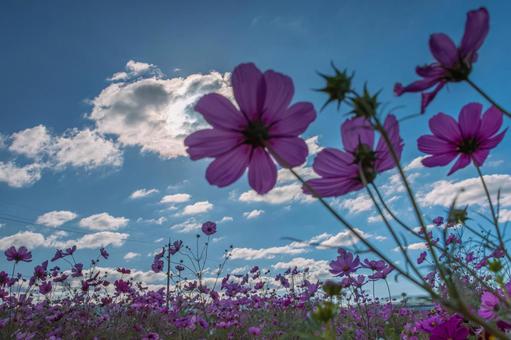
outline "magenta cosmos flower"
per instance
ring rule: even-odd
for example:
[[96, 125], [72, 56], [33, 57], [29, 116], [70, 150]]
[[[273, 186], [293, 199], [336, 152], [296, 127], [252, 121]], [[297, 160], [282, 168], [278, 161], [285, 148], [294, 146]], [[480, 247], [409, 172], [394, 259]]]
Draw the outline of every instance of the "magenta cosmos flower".
[[[488, 11], [484, 8], [468, 12], [465, 27], [465, 31], [459, 47], [456, 46], [450, 37], [442, 33], [437, 33], [430, 36], [429, 44], [430, 50], [436, 60], [434, 63], [416, 68], [417, 75], [423, 78], [404, 87], [398, 82], [394, 88], [395, 94], [399, 96], [407, 92], [422, 92], [421, 113], [423, 113], [427, 107], [447, 82], [457, 82], [466, 80], [472, 69], [472, 65], [477, 59], [478, 51], [482, 45], [489, 31], [489, 16]], [[435, 88], [430, 92], [423, 92], [433, 87]]]
[[354, 257], [353, 253], [341, 249], [338, 250], [339, 255], [335, 260], [330, 262], [329, 267], [330, 265], [330, 273], [336, 276], [347, 276], [352, 273], [356, 271], [360, 266], [360, 260], [358, 256]]
[[15, 246], [10, 246], [4, 253], [7, 259], [7, 261], [15, 261], [15, 263], [17, 263], [21, 261], [24, 262], [31, 262], [32, 260], [32, 255], [31, 253], [26, 247], [22, 246], [17, 249], [19, 250], [16, 250]]
[[459, 114], [458, 122], [453, 118], [443, 113], [438, 113], [429, 120], [429, 125], [433, 135], [427, 135], [421, 136], [418, 140], [418, 147], [420, 151], [432, 155], [422, 160], [422, 164], [427, 167], [445, 166], [459, 156], [459, 158], [450, 170], [448, 174], [449, 175], [465, 167], [472, 161], [478, 166], [482, 166], [488, 155], [491, 149], [495, 148], [503, 139], [507, 129], [497, 134], [502, 125], [503, 120], [501, 111], [494, 107], [487, 110], [481, 118], [482, 105], [477, 103], [471, 103], [464, 106]]
[[[312, 188], [314, 193], [305, 185], [303, 189], [305, 193], [317, 195], [324, 197], [340, 196], [363, 188], [363, 182], [359, 172], [362, 172], [369, 183], [373, 181], [378, 173], [391, 169], [396, 165], [387, 146], [381, 137], [374, 149], [375, 134], [370, 124], [365, 118], [357, 117], [346, 120], [341, 127], [341, 136], [345, 151], [341, 151], [333, 148], [325, 148], [316, 157], [313, 164], [313, 169], [321, 178], [309, 180], [307, 184]], [[396, 154], [400, 158], [403, 147], [403, 143], [399, 133], [399, 125], [394, 115], [388, 115], [385, 120], [384, 127], [388, 134]]]
[[212, 235], [216, 233], [216, 225], [214, 222], [208, 221], [204, 223], [203, 222], [201, 229], [204, 234], [208, 236]]
[[214, 159], [206, 171], [206, 178], [210, 184], [220, 187], [228, 186], [240, 178], [248, 167], [248, 184], [259, 194], [264, 194], [274, 187], [277, 177], [277, 169], [273, 157], [282, 167], [294, 167], [304, 163], [308, 153], [306, 143], [299, 137], [316, 117], [316, 113], [311, 103], [301, 102], [289, 106], [294, 93], [293, 81], [283, 74], [268, 70], [264, 74], [252, 63], [238, 65], [232, 73], [231, 80], [234, 96], [240, 109], [234, 106], [228, 98], [215, 93], [207, 94], [198, 101], [195, 108], [213, 128], [200, 130], [188, 136], [184, 142], [191, 159], [196, 160], [209, 157]]
[[464, 340], [468, 339], [469, 334], [469, 330], [463, 325], [462, 320], [459, 316], [455, 315], [446, 321], [433, 328], [430, 335], [430, 340]]

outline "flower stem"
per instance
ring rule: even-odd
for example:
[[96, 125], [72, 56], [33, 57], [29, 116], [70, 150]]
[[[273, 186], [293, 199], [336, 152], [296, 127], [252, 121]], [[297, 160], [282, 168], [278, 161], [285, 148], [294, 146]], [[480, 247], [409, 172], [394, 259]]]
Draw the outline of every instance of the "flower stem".
[[466, 81], [468, 84], [489, 102], [511, 119], [511, 113], [506, 110], [501, 106], [487, 94], [478, 86], [474, 83], [471, 79], [467, 78]]
[[167, 310], [169, 309], [170, 297], [170, 261], [171, 257], [170, 252], [171, 240], [169, 236], [169, 238], [167, 250], [167, 273], [166, 292], [166, 306]]

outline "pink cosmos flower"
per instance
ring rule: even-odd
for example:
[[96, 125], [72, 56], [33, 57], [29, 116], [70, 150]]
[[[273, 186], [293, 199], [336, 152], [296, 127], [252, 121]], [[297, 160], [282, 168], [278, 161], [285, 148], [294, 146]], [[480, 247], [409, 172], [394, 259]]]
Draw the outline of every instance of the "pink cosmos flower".
[[[465, 26], [465, 31], [460, 46], [456, 46], [448, 35], [441, 33], [437, 33], [430, 36], [429, 44], [430, 50], [436, 60], [434, 63], [416, 68], [416, 72], [422, 79], [405, 86], [398, 82], [394, 88], [395, 94], [399, 96], [407, 92], [422, 92], [421, 113], [424, 113], [426, 108], [433, 100], [438, 92], [449, 82], [457, 82], [466, 80], [471, 71], [473, 63], [477, 61], [478, 51], [484, 42], [489, 30], [489, 13], [484, 7], [477, 10], [467, 12], [467, 20]], [[436, 87], [430, 92], [424, 92], [434, 86]]]
[[[373, 181], [378, 173], [391, 169], [396, 166], [382, 137], [374, 148], [375, 133], [370, 124], [365, 118], [357, 117], [346, 120], [341, 127], [341, 136], [345, 151], [341, 151], [333, 148], [324, 148], [316, 157], [313, 164], [313, 170], [322, 177], [310, 180], [306, 182], [314, 190], [314, 194], [324, 197], [340, 196], [363, 188], [363, 182], [360, 175], [361, 171], [369, 183]], [[399, 133], [399, 125], [394, 115], [388, 115], [384, 122], [384, 127], [388, 134], [399, 159], [404, 146]], [[308, 187], [303, 187], [304, 193], [313, 194]]]
[[15, 246], [10, 246], [4, 253], [7, 259], [7, 261], [15, 261], [15, 263], [17, 263], [21, 261], [24, 262], [31, 262], [32, 260], [32, 255], [31, 253], [26, 247], [22, 246], [17, 249], [19, 250], [16, 250]]
[[39, 285], [39, 292], [44, 295], [48, 294], [52, 289], [52, 285], [50, 281], [46, 281], [48, 282], [44, 282]]
[[386, 265], [385, 261], [381, 260], [373, 260], [365, 259], [361, 265], [362, 267], [375, 271], [383, 270], [386, 266]]
[[216, 233], [216, 225], [214, 222], [208, 221], [204, 223], [203, 222], [201, 229], [204, 234], [208, 236], [212, 235]]
[[458, 122], [453, 118], [443, 113], [438, 113], [429, 120], [429, 125], [433, 135], [427, 135], [421, 136], [418, 140], [418, 147], [420, 151], [432, 155], [422, 159], [422, 164], [427, 167], [445, 166], [459, 156], [459, 158], [450, 170], [448, 174], [449, 175], [467, 166], [472, 160], [476, 166], [482, 166], [488, 155], [491, 149], [495, 148], [503, 139], [507, 129], [497, 134], [502, 125], [503, 120], [501, 111], [494, 107], [487, 110], [481, 117], [482, 105], [477, 103], [469, 103], [462, 108], [459, 114]]
[[335, 260], [330, 262], [330, 273], [336, 276], [347, 276], [355, 271], [359, 268], [360, 264], [360, 260], [358, 256], [354, 257], [353, 253], [346, 251], [342, 249], [339, 249], [339, 255]]
[[455, 315], [446, 321], [433, 328], [430, 335], [430, 340], [464, 340], [468, 339], [469, 333], [469, 329], [463, 325], [462, 320], [459, 316]]
[[496, 318], [499, 308], [500, 303], [499, 298], [490, 292], [484, 292], [481, 297], [481, 304], [478, 313], [482, 318], [489, 320]]
[[231, 79], [234, 96], [239, 106], [239, 110], [224, 96], [214, 93], [203, 96], [195, 106], [195, 110], [202, 114], [205, 120], [212, 125], [211, 129], [200, 130], [188, 136], [184, 142], [191, 159], [196, 160], [208, 157], [215, 158], [206, 170], [206, 178], [211, 185], [225, 187], [239, 179], [248, 167], [248, 180], [251, 187], [259, 194], [264, 194], [274, 187], [277, 177], [277, 168], [271, 155], [273, 151], [279, 157], [275, 159], [282, 167], [294, 167], [304, 163], [308, 153], [307, 144], [299, 137], [316, 117], [316, 113], [311, 103], [301, 102], [289, 106], [294, 93], [293, 81], [283, 74], [268, 70], [264, 74], [252, 63], [238, 65], [234, 70]]
[[[169, 250], [168, 250], [171, 255], [175, 255], [181, 249], [183, 242], [180, 240], [176, 240], [178, 241], [174, 241], [174, 242], [169, 248]], [[162, 255], [163, 257], [163, 254]]]
[[101, 256], [105, 259], [108, 259], [109, 255], [109, 254], [105, 248], [103, 247], [100, 248], [100, 252]]
[[253, 326], [251, 327], [249, 327], [248, 331], [250, 335], [257, 336], [259, 336], [261, 333], [261, 329], [259, 327]]

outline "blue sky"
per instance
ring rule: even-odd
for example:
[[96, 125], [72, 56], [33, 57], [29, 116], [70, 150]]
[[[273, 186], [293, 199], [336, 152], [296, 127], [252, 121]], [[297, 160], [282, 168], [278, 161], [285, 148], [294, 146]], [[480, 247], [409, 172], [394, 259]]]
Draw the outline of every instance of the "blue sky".
[[[174, 2], [95, 1], [87, 2], [54, 1], [50, 3], [5, 1], [0, 4], [0, 60], [3, 66], [0, 87], [1, 112], [0, 185], [0, 247], [26, 243], [33, 251], [36, 263], [52, 255], [54, 245], [78, 240], [83, 249], [79, 255], [84, 261], [97, 251], [92, 248], [106, 242], [112, 255], [107, 265], [113, 267], [123, 265], [143, 271], [149, 270], [151, 253], [168, 237], [194, 241], [197, 226], [205, 220], [220, 222], [210, 258], [217, 264], [224, 249], [233, 244], [239, 257], [228, 264], [231, 269], [257, 264], [278, 270], [286, 263], [307, 264], [323, 269], [336, 250], [303, 248], [281, 238], [318, 239], [336, 244], [350, 238], [320, 206], [299, 194], [298, 186], [282, 174], [276, 190], [262, 199], [251, 194], [245, 178], [224, 190], [209, 186], [203, 176], [208, 161], [193, 162], [183, 156], [182, 138], [204, 124], [191, 108], [199, 96], [212, 90], [229, 94], [228, 74], [238, 63], [252, 61], [262, 69], [270, 68], [292, 76], [296, 90], [294, 101], [311, 101], [318, 110], [327, 98], [311, 89], [323, 86], [315, 71], [330, 72], [330, 60], [340, 67], [356, 71], [355, 83], [359, 87], [367, 80], [370, 90], [382, 89], [381, 99], [389, 110], [402, 117], [418, 111], [419, 95], [392, 96], [393, 83], [414, 81], [414, 66], [432, 61], [426, 42], [432, 32], [446, 32], [458, 42], [462, 35], [466, 11], [483, 5], [476, 1], [422, 2], [397, 1], [249, 2], [226, 1]], [[407, 165], [428, 219], [445, 212], [452, 193], [466, 187], [466, 201], [478, 212], [481, 190], [474, 179], [476, 172], [471, 166], [446, 179], [447, 168], [425, 169], [418, 166], [415, 138], [427, 132], [427, 117], [441, 111], [457, 116], [462, 105], [473, 100], [486, 103], [465, 84], [453, 84], [439, 95], [424, 117], [403, 122], [401, 131], [406, 144], [402, 162]], [[473, 79], [506, 107], [511, 107], [511, 101], [504, 90], [511, 73], [506, 51], [511, 51], [507, 14], [511, 9], [511, 2], [488, 3], [492, 26], [473, 73]], [[332, 202], [335, 206], [398, 262], [400, 258], [364, 196], [356, 193]], [[338, 127], [345, 117], [332, 106], [322, 112], [304, 135], [311, 145], [340, 147]], [[504, 195], [511, 190], [510, 163], [505, 153], [511, 145], [508, 137], [491, 155], [483, 169], [493, 188], [502, 187]], [[395, 209], [413, 225], [415, 223], [406, 200], [392, 183], [392, 171], [377, 178]], [[413, 290], [401, 281], [394, 293]], [[145, 188], [146, 197], [132, 198], [133, 193]], [[132, 252], [129, 262], [122, 258]]]

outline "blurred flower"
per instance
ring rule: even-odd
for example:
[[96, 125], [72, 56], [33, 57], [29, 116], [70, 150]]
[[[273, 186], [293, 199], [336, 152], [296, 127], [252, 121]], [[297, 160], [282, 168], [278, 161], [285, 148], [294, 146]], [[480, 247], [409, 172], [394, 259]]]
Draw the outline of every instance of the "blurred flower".
[[103, 247], [100, 248], [100, 252], [101, 256], [105, 259], [108, 259], [109, 255], [109, 254], [105, 248]]
[[206, 221], [208, 222], [203, 223], [201, 229], [204, 234], [208, 236], [212, 235], [216, 233], [216, 223], [210, 221]]
[[255, 336], [259, 336], [261, 333], [261, 329], [259, 327], [251, 326], [253, 327], [249, 327], [248, 330], [249, 334]]
[[463, 325], [462, 320], [459, 316], [455, 315], [446, 321], [438, 325], [432, 329], [430, 336], [430, 340], [464, 340], [468, 339], [469, 334], [469, 330]]
[[434, 221], [432, 221], [435, 226], [441, 226], [444, 222], [444, 218], [441, 216], [437, 216], [437, 217], [432, 220]]
[[422, 264], [425, 260], [427, 256], [427, 252], [422, 252], [417, 259], [417, 264]]
[[48, 282], [44, 282], [39, 285], [39, 292], [44, 295], [48, 294], [52, 289], [52, 285], [51, 281], [46, 281]]
[[[180, 240], [176, 240], [169, 248], [169, 252], [171, 255], [175, 255], [181, 248], [183, 243], [184, 242]], [[163, 257], [163, 254], [162, 255]]]
[[375, 271], [383, 270], [386, 266], [386, 262], [382, 260], [373, 260], [365, 259], [361, 265], [364, 269], [365, 268]]
[[[379, 173], [396, 167], [389, 150], [382, 137], [374, 150], [374, 132], [368, 120], [358, 117], [346, 120], [341, 127], [341, 136], [345, 151], [341, 151], [333, 148], [325, 148], [316, 157], [313, 164], [313, 170], [322, 177], [307, 181], [308, 186], [303, 187], [304, 192], [310, 194], [317, 194], [322, 197], [340, 196], [363, 188], [363, 183], [360, 172], [362, 172], [368, 183], [372, 182]], [[388, 134], [397, 156], [400, 157], [403, 149], [403, 143], [399, 133], [399, 125], [394, 115], [388, 115], [385, 120], [384, 127]], [[307, 187], [313, 187], [314, 193]]]
[[360, 262], [359, 257], [354, 257], [353, 253], [345, 251], [343, 251], [335, 260], [330, 262], [330, 273], [336, 276], [346, 276], [354, 272], [359, 268]]
[[163, 260], [159, 259], [155, 259], [152, 265], [151, 266], [152, 270], [156, 273], [158, 273], [162, 271], [164, 266], [164, 264]]
[[[399, 96], [407, 92], [422, 92], [421, 113], [424, 113], [426, 108], [431, 102], [439, 91], [449, 82], [459, 82], [467, 79], [472, 69], [472, 65], [477, 59], [477, 53], [484, 41], [489, 31], [489, 16], [488, 11], [484, 8], [468, 12], [465, 27], [465, 31], [460, 46], [456, 47], [450, 37], [442, 33], [437, 33], [430, 36], [429, 44], [430, 50], [437, 62], [428, 65], [416, 67], [416, 73], [424, 79], [416, 81], [405, 87], [398, 83], [394, 87], [395, 94]], [[436, 87], [430, 92], [423, 92], [434, 86]]]
[[232, 74], [231, 79], [235, 99], [239, 106], [239, 110], [224, 96], [214, 93], [203, 96], [194, 107], [213, 128], [200, 130], [188, 136], [184, 142], [191, 159], [196, 160], [208, 157], [216, 158], [206, 170], [206, 178], [210, 184], [220, 187], [228, 186], [240, 178], [248, 167], [248, 183], [258, 194], [264, 194], [274, 187], [277, 177], [277, 169], [270, 153], [282, 167], [294, 167], [304, 163], [308, 153], [307, 144], [299, 137], [316, 117], [316, 113], [311, 103], [300, 102], [288, 107], [294, 93], [293, 82], [289, 77], [271, 70], [262, 73], [253, 63], [237, 65]]
[[15, 246], [12, 246], [7, 249], [4, 253], [7, 259], [7, 261], [15, 261], [15, 263], [22, 262], [31, 262], [32, 260], [32, 255], [31, 253], [26, 247], [22, 246], [18, 248], [18, 250], [17, 251]]

